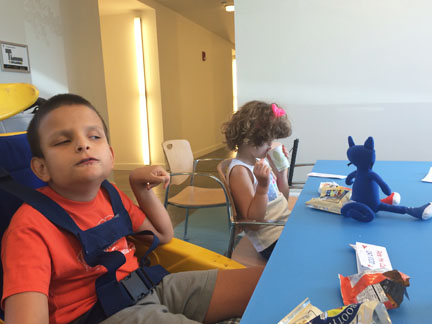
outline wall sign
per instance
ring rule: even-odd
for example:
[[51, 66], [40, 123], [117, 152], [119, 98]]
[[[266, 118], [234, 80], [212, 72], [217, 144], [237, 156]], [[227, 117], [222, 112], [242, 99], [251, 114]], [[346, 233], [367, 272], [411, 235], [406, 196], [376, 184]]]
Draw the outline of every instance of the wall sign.
[[1, 69], [4, 71], [20, 72], [24, 72], [29, 73], [30, 71], [30, 65], [29, 60], [28, 49], [27, 45], [18, 44], [1, 41], [0, 40], [1, 62]]

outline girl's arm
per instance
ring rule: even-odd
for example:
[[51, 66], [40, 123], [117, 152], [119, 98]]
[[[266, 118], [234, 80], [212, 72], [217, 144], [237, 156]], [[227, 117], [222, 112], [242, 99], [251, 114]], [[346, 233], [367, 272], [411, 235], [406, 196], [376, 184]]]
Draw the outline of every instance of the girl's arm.
[[170, 241], [174, 235], [173, 228], [169, 214], [159, 199], [150, 188], [152, 188], [162, 183], [167, 186], [170, 178], [168, 173], [161, 166], [144, 166], [131, 172], [129, 179], [131, 187], [140, 207], [146, 215], [146, 217], [139, 229], [140, 231], [149, 230], [153, 232], [159, 239], [161, 243], [166, 243]]
[[5, 300], [5, 323], [12, 324], [49, 324], [48, 301], [47, 296], [38, 292], [25, 292], [12, 295]]
[[285, 169], [279, 172], [275, 167], [273, 170], [273, 171], [276, 177], [276, 180], [279, 191], [284, 195], [287, 200], [288, 200], [289, 196], [290, 188], [288, 184], [288, 169]]
[[259, 160], [254, 167], [254, 173], [258, 181], [257, 187], [254, 188], [253, 177], [249, 169], [243, 166], [237, 166], [232, 169], [229, 178], [230, 186], [236, 208], [241, 218], [248, 220], [256, 220], [260, 221], [264, 219], [265, 214], [268, 201], [268, 195], [267, 197], [269, 183], [270, 167], [265, 164], [263, 160]]

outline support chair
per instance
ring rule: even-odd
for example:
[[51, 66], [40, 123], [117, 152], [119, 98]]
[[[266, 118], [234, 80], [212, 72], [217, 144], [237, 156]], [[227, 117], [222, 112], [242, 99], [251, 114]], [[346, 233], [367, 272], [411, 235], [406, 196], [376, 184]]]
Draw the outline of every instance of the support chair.
[[[16, 210], [23, 202], [14, 196], [1, 189], [5, 186], [11, 185], [11, 177], [13, 181], [34, 189], [42, 186], [46, 184], [38, 179], [33, 173], [30, 167], [31, 153], [25, 132], [18, 132], [0, 134], [0, 236], [0, 242], [3, 234], [9, 224], [11, 218]], [[243, 265], [222, 255], [187, 242], [174, 238], [168, 243], [158, 247], [149, 255], [150, 265], [159, 264], [171, 272], [175, 272], [195, 270], [218, 269], [233, 269], [244, 268]], [[148, 250], [148, 245], [131, 237], [130, 240], [135, 240], [136, 253], [139, 258]], [[0, 89], [0, 105], [5, 113], [4, 116], [12, 116], [7, 111], [1, 86]], [[0, 299], [3, 286], [3, 270], [0, 266]], [[0, 310], [0, 323], [3, 323], [3, 314]], [[22, 86], [23, 91], [27, 91], [27, 84]], [[8, 103], [8, 107], [14, 110], [14, 105]], [[21, 96], [14, 97], [20, 102]]]
[[[181, 139], [171, 140], [163, 142], [162, 146], [168, 165], [170, 173], [170, 183], [166, 189], [164, 204], [165, 208], [170, 205], [186, 209], [183, 240], [188, 240], [188, 224], [190, 209], [207, 208], [229, 206], [228, 197], [223, 184], [217, 177], [209, 173], [196, 172], [197, 166], [200, 162], [218, 161], [223, 160], [216, 158], [194, 159], [190, 144], [187, 140]], [[197, 185], [197, 178], [200, 182], [200, 186]], [[178, 192], [175, 192], [176, 188]]]
[[228, 247], [227, 255], [230, 259], [234, 250], [234, 246], [235, 240], [237, 235], [243, 231], [244, 226], [258, 225], [273, 226], [284, 226], [285, 222], [277, 221], [279, 222], [255, 221], [249, 221], [240, 219], [237, 213], [232, 195], [230, 190], [227, 172], [228, 167], [232, 159], [225, 159], [219, 163], [217, 167], [218, 173], [223, 182], [229, 203], [227, 206], [228, 219], [230, 227], [230, 237]]
[[294, 140], [292, 148], [290, 150], [290, 163], [288, 175], [288, 184], [291, 189], [302, 189], [305, 183], [306, 182], [294, 182], [293, 180], [295, 168], [300, 167], [310, 167], [314, 166], [314, 163], [306, 163], [296, 164], [296, 160], [298, 151], [299, 140], [298, 138]]

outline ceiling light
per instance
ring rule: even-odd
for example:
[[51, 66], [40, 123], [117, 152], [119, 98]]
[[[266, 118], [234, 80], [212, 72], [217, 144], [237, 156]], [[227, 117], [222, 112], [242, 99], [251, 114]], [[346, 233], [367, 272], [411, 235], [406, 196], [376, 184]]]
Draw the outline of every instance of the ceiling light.
[[232, 3], [231, 5], [225, 4], [224, 7], [226, 12], [234, 12], [235, 10], [234, 6]]

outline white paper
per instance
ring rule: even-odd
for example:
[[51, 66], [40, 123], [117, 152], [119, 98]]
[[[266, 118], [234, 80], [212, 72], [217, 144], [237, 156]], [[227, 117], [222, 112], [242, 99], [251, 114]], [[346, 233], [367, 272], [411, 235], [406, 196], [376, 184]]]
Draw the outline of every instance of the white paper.
[[429, 171], [425, 178], [422, 179], [423, 182], [432, 182], [432, 166], [429, 170]]
[[351, 246], [355, 248], [356, 254], [357, 268], [359, 273], [366, 270], [383, 270], [388, 271], [392, 270], [392, 266], [386, 249], [385, 247], [369, 244], [358, 242], [357, 241], [355, 247], [352, 244]]
[[347, 177], [343, 175], [340, 175], [324, 173], [310, 172], [312, 173], [308, 173], [308, 176], [317, 177], [327, 178], [344, 179]]

